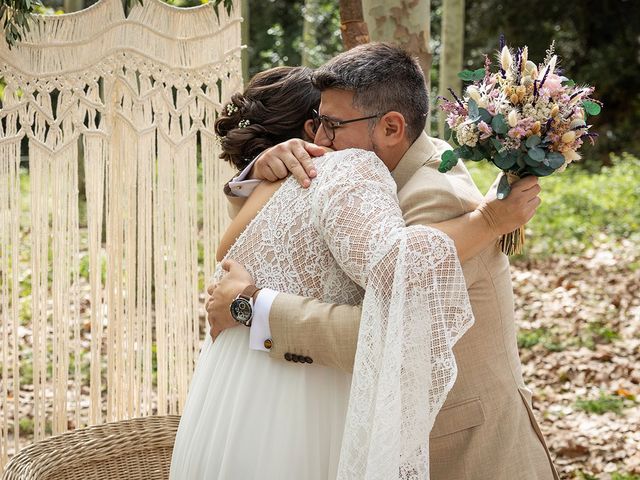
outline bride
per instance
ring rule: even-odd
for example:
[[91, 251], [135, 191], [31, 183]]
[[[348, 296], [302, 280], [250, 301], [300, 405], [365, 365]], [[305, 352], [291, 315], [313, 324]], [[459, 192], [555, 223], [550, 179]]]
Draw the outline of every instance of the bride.
[[[364, 305], [354, 375], [319, 365], [298, 366], [264, 357], [264, 353], [249, 349], [249, 328], [226, 329], [213, 343], [210, 337], [205, 338], [176, 438], [171, 467], [171, 479], [287, 479], [322, 480], [340, 478], [426, 478], [428, 467], [428, 437], [436, 415], [457, 375], [452, 347], [473, 322], [464, 280], [453, 241], [438, 229], [421, 226], [405, 227], [396, 196], [396, 186], [386, 166], [371, 152], [352, 149], [327, 153], [316, 161], [317, 177], [308, 189], [301, 188], [293, 177], [276, 184], [261, 184], [240, 211], [222, 240], [219, 255], [244, 265], [259, 286], [334, 303]], [[319, 106], [319, 93], [311, 85], [309, 69], [302, 67], [278, 67], [254, 76], [244, 94], [235, 94], [216, 123], [216, 131], [222, 137], [223, 157], [241, 168], [265, 148], [292, 137], [312, 140], [318, 127], [312, 120], [312, 110]], [[215, 280], [225, 275], [219, 264]], [[464, 216], [444, 223], [464, 221]]]

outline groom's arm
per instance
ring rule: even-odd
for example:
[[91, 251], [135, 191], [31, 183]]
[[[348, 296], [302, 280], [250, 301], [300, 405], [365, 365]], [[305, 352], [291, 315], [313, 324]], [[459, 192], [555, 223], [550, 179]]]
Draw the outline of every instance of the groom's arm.
[[292, 139], [269, 148], [265, 150], [246, 166], [246, 168], [224, 186], [224, 192], [228, 202], [228, 214], [233, 220], [244, 204], [246, 198], [250, 196], [254, 189], [264, 180], [272, 182], [285, 178], [290, 174], [294, 176], [303, 188], [307, 188], [310, 184], [311, 180], [317, 173], [311, 156], [320, 156], [326, 153], [326, 149], [300, 139]]
[[273, 302], [268, 315], [271, 343], [269, 354], [272, 358], [289, 360], [294, 355], [310, 358], [313, 363], [332, 367], [350, 373], [353, 369], [362, 308], [358, 306], [325, 303], [318, 300], [284, 293], [279, 293]]

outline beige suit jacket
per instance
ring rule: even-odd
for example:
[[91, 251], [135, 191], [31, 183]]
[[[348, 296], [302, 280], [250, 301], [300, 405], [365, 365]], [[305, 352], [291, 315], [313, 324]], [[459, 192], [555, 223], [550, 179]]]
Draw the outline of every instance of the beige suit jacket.
[[[517, 347], [510, 269], [508, 258], [492, 246], [462, 265], [476, 322], [454, 348], [459, 373], [456, 382], [437, 418], [431, 434], [430, 455], [432, 480], [547, 480], [559, 478], [532, 412], [530, 392], [524, 387]], [[298, 363], [299, 368], [313, 368], [317, 363], [352, 372], [361, 311], [359, 306], [326, 304], [314, 299], [279, 293], [273, 304], [269, 319], [272, 336], [271, 356], [278, 359], [308, 357], [314, 364]], [[447, 143], [423, 134], [406, 153], [393, 173], [398, 187], [398, 197], [407, 225], [434, 223], [459, 216], [474, 209], [482, 198], [462, 161], [446, 175], [437, 171], [441, 153], [449, 147]]]

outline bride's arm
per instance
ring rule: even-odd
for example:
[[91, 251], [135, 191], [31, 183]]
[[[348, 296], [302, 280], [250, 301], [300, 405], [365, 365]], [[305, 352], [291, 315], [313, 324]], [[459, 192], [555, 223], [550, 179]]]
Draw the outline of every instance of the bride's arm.
[[431, 223], [430, 226], [439, 229], [453, 239], [459, 259], [462, 263], [475, 256], [494, 243], [502, 235], [508, 233], [525, 224], [532, 218], [540, 201], [538, 195], [540, 188], [536, 177], [527, 177], [513, 184], [511, 192], [506, 199], [498, 200], [495, 195], [495, 185], [490, 190], [481, 204], [474, 210], [455, 218], [437, 223]]
[[260, 210], [268, 201], [273, 194], [281, 185], [284, 180], [280, 180], [274, 183], [264, 182], [257, 186], [250, 196], [246, 199], [223, 235], [218, 247], [216, 254], [216, 260], [221, 261], [236, 240]]

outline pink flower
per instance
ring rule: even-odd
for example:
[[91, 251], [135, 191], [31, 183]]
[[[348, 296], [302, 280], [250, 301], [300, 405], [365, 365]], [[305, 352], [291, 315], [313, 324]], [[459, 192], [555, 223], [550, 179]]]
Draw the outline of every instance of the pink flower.
[[516, 127], [510, 129], [507, 134], [510, 137], [514, 139], [518, 139], [524, 137], [526, 134], [526, 130], [520, 126], [516, 126]]
[[455, 128], [458, 122], [458, 118], [459, 118], [457, 114], [452, 112], [447, 117], [446, 121], [450, 128], [453, 129]]
[[481, 135], [480, 136], [480, 140], [484, 140], [491, 137], [493, 133], [492, 129], [491, 128], [486, 122], [482, 121], [480, 121], [477, 125], [479, 131]]
[[548, 74], [543, 86], [544, 90], [545, 89], [552, 95], [559, 90], [563, 88], [561, 84], [562, 84], [562, 78], [556, 74], [552, 73]]

